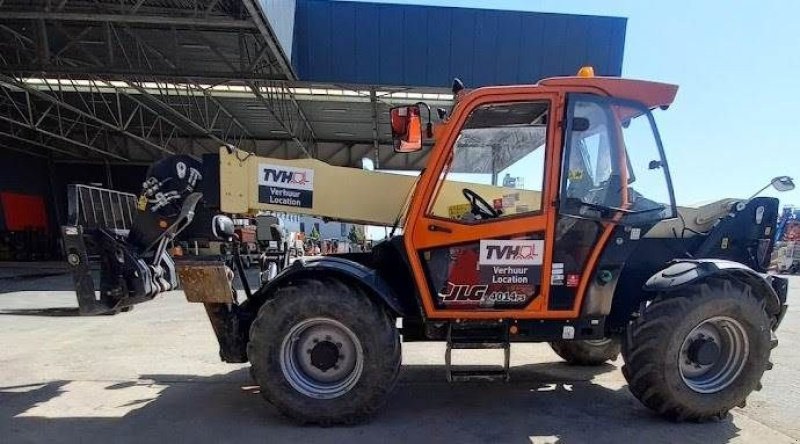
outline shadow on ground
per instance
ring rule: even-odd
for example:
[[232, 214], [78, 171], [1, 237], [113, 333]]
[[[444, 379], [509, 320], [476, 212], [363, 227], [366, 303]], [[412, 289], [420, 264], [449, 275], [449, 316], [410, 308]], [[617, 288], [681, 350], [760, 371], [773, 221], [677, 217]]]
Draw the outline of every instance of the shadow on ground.
[[65, 317], [80, 316], [79, 308], [75, 307], [52, 307], [48, 308], [31, 308], [9, 309], [0, 310], [0, 315], [27, 316]]
[[49, 273], [26, 273], [22, 272], [15, 274], [10, 270], [4, 270], [4, 274], [0, 278], [0, 293], [4, 293], [22, 291], [63, 291], [74, 290], [74, 285], [72, 279], [72, 275], [66, 271], [62, 271]]
[[[72, 274], [65, 272], [37, 274], [31, 274], [9, 275], [9, 270], [5, 269], [0, 277], [0, 298], [4, 293], [27, 292], [43, 293], [36, 297], [35, 307], [11, 307], [0, 309], [0, 315], [58, 317], [80, 316], [74, 291], [75, 289]], [[255, 284], [259, 281], [259, 270], [255, 267], [251, 267], [247, 272], [247, 278], [253, 292], [259, 287]], [[64, 292], [69, 293], [66, 304], [64, 298], [60, 297], [41, 296], [45, 292]], [[99, 291], [99, 271], [92, 271], [95, 284], [96, 292]], [[244, 289], [238, 276], [234, 280], [234, 288], [238, 290]], [[75, 305], [68, 306], [70, 298]]]
[[[64, 270], [48, 272], [29, 272], [20, 269], [16, 271], [4, 268], [0, 274], [0, 293], [5, 293], [23, 291], [74, 291], [74, 285], [72, 275], [68, 270]], [[246, 275], [251, 288], [256, 289], [259, 281], [259, 271], [258, 267], [252, 267], [246, 270]], [[100, 279], [98, 270], [92, 270], [92, 274], [95, 284], [95, 288], [99, 288], [99, 281]], [[234, 287], [241, 290], [242, 288], [241, 282], [237, 274], [234, 280]]]
[[[739, 430], [729, 417], [723, 421], [705, 424], [675, 424], [662, 420], [640, 406], [624, 387], [613, 390], [594, 383], [591, 379], [617, 369], [611, 365], [595, 368], [577, 368], [558, 363], [545, 363], [513, 367], [511, 383], [463, 383], [451, 385], [444, 382], [444, 366], [403, 366], [400, 383], [385, 407], [370, 423], [352, 427], [324, 428], [297, 425], [279, 415], [275, 409], [261, 399], [245, 367], [227, 374], [208, 377], [184, 375], [143, 375], [136, 381], [53, 381], [40, 385], [20, 387], [0, 387], [0, 429], [5, 442], [72, 442], [83, 441], [104, 442], [247, 442], [460, 442], [674, 442], [723, 443], [738, 435]], [[66, 403], [70, 398], [87, 400], [85, 384], [98, 384], [92, 403], [101, 403], [106, 409], [82, 411], [80, 403], [67, 410], [71, 415], [64, 417], [62, 409], [47, 409], [49, 403]], [[47, 414], [51, 410], [62, 415]]]

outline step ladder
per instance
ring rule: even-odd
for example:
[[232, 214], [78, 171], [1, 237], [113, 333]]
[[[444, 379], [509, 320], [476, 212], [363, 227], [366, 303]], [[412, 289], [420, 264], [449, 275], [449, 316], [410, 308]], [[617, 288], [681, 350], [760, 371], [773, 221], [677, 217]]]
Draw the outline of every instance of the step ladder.
[[[448, 328], [445, 362], [448, 382], [459, 382], [480, 380], [491, 381], [502, 380], [507, 383], [510, 378], [509, 372], [510, 362], [510, 345], [507, 325], [496, 323], [479, 324], [473, 323], [466, 324], [462, 323], [451, 323]], [[477, 370], [453, 369], [451, 358], [453, 349], [502, 349], [504, 353], [504, 361], [501, 369], [483, 369]]]

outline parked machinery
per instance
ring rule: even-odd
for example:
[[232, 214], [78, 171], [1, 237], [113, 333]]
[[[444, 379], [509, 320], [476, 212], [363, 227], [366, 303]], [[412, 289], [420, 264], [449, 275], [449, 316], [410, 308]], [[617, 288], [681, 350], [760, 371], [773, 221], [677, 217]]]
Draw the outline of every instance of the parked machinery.
[[[401, 359], [401, 341], [444, 341], [448, 380], [507, 378], [511, 342], [548, 342], [559, 355], [572, 364], [597, 365], [623, 354], [623, 373], [635, 398], [667, 418], [700, 421], [723, 416], [761, 386], [762, 373], [771, 368], [770, 353], [777, 345], [776, 332], [786, 312], [787, 279], [767, 274], [779, 204], [775, 198], [726, 199], [695, 209], [676, 206], [668, 164], [655, 123], [654, 111], [669, 108], [678, 90], [674, 85], [627, 79], [594, 77], [591, 69], [582, 69], [579, 76], [547, 79], [533, 85], [480, 88], [466, 93], [455, 83], [456, 104], [436, 130], [422, 120], [426, 107], [421, 103], [392, 109], [389, 118], [397, 153], [419, 152], [425, 137], [436, 137], [419, 178], [330, 166], [312, 159], [280, 160], [249, 155], [226, 147], [203, 159], [205, 204], [225, 213], [294, 212], [357, 223], [394, 226], [388, 240], [374, 245], [370, 252], [329, 255], [295, 261], [253, 292], [244, 279], [246, 299], [240, 302], [222, 263], [184, 262], [177, 265], [188, 301], [204, 303], [225, 362], [249, 362], [262, 395], [284, 414], [300, 422], [328, 425], [363, 421], [379, 409], [396, 383]], [[460, 368], [450, 361], [452, 349], [503, 349], [503, 365], [491, 372]], [[218, 215], [212, 221], [213, 232], [224, 240], [237, 242], [232, 220]], [[104, 252], [107, 261], [115, 261], [125, 244]], [[505, 182], [506, 173], [525, 180]], [[238, 273], [245, 273], [235, 250]], [[129, 281], [137, 276], [120, 269]], [[186, 192], [183, 206], [193, 206]]]
[[782, 273], [796, 274], [800, 269], [800, 208], [788, 205], [783, 207], [778, 222], [775, 234], [775, 245], [773, 253], [772, 264], [775, 270]]

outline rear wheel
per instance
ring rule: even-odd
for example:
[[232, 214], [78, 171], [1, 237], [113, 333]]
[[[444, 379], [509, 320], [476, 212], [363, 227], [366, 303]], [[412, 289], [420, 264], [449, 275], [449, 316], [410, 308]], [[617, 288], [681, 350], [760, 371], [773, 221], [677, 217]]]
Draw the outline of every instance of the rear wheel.
[[671, 419], [700, 421], [723, 418], [732, 407], [745, 405], [747, 395], [761, 387], [761, 378], [765, 370], [771, 368], [769, 357], [772, 346], [770, 324], [762, 302], [752, 295], [749, 288], [726, 280], [718, 279], [696, 286], [683, 295], [658, 297], [644, 309], [642, 315], [631, 323], [622, 350], [625, 363], [623, 370], [631, 391], [644, 405]]
[[261, 394], [285, 415], [302, 423], [314, 423], [324, 425], [358, 423], [367, 418], [379, 408], [395, 385], [401, 360], [399, 335], [393, 321], [383, 308], [361, 292], [338, 281], [308, 279], [278, 290], [276, 297], [263, 305], [251, 328], [248, 354], [255, 380], [261, 387]]
[[598, 340], [588, 340], [556, 341], [550, 343], [551, 348], [562, 358], [568, 363], [572, 365], [592, 366], [601, 365], [611, 360], [616, 360], [620, 352], [620, 341], [616, 338], [605, 338]]

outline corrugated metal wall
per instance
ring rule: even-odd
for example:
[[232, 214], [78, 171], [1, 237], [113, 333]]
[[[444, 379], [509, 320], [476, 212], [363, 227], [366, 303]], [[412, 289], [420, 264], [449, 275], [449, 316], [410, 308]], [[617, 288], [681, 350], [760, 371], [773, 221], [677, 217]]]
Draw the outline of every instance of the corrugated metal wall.
[[369, 84], [448, 87], [453, 77], [460, 77], [470, 87], [486, 85], [532, 83], [542, 78], [559, 75], [572, 75], [583, 65], [591, 64], [599, 75], [621, 75], [626, 26], [625, 18], [436, 7], [346, 2], [321, 0], [297, 0], [293, 56], [293, 64], [301, 80]]

